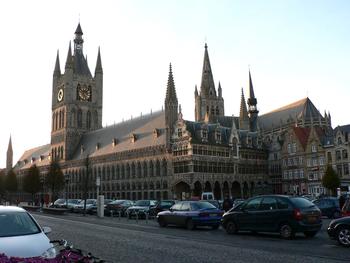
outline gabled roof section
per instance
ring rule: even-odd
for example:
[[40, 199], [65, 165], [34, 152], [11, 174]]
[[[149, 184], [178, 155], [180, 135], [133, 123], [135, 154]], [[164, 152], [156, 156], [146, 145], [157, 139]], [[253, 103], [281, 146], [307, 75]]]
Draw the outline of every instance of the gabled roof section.
[[295, 121], [296, 117], [299, 120], [304, 119], [304, 121], [311, 121], [318, 122], [319, 118], [324, 119], [320, 113], [308, 97], [300, 100], [272, 111], [266, 114], [260, 115], [259, 120], [260, 127], [265, 130], [269, 130], [280, 125], [280, 123], [286, 124], [291, 117]]
[[90, 70], [88, 66], [87, 61], [82, 53], [78, 52], [73, 56], [73, 61], [74, 65], [73, 70], [74, 73], [80, 75], [86, 75], [90, 77], [92, 77]]
[[293, 127], [293, 130], [295, 134], [303, 148], [305, 150], [307, 146], [308, 140], [310, 133], [310, 128], [297, 127]]
[[[88, 154], [92, 157], [131, 150], [155, 146], [165, 145], [165, 116], [164, 111], [158, 111], [151, 114], [136, 118], [107, 127], [84, 134], [79, 144], [73, 157], [73, 159], [80, 159]], [[159, 136], [155, 137], [153, 132], [156, 128], [159, 132]], [[132, 142], [130, 139], [133, 134], [136, 139]], [[85, 150], [81, 154], [81, 149]]]
[[[46, 144], [41, 146], [30, 149], [24, 152], [20, 158], [17, 162], [14, 168], [15, 169], [26, 169], [30, 168], [34, 163], [38, 166], [44, 165], [48, 165], [50, 162], [49, 157], [51, 145], [50, 144]], [[34, 160], [34, 162], [31, 161]], [[42, 161], [41, 159], [42, 156]]]
[[350, 133], [350, 124], [347, 125], [339, 126], [338, 125], [335, 129], [335, 134], [338, 130], [342, 132]]

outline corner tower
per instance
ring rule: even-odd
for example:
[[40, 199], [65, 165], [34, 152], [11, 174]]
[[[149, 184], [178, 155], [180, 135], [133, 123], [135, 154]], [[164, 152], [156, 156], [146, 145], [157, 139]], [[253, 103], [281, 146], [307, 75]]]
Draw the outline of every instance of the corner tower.
[[71, 159], [81, 138], [84, 133], [101, 128], [102, 126], [102, 110], [103, 80], [103, 73], [101, 59], [100, 48], [98, 52], [95, 74], [93, 78], [83, 52], [83, 34], [80, 23], [79, 23], [75, 32], [73, 55], [70, 42], [65, 66], [65, 72], [61, 74], [59, 55], [58, 51], [53, 75], [52, 96], [52, 118], [51, 141], [51, 158], [58, 160], [67, 160]]
[[205, 46], [204, 59], [203, 63], [202, 76], [200, 90], [199, 94], [196, 86], [195, 91], [195, 120], [199, 122], [204, 121], [207, 113], [210, 122], [215, 122], [218, 117], [224, 117], [224, 100], [222, 96], [222, 89], [220, 83], [218, 89], [218, 95], [216, 91], [212, 72], [208, 52], [208, 48], [206, 43]]
[[173, 129], [175, 123], [178, 118], [178, 101], [177, 99], [175, 86], [173, 76], [171, 63], [169, 66], [169, 71], [167, 87], [165, 102], [165, 123], [167, 132], [166, 139], [167, 148], [170, 149], [170, 138], [174, 131], [174, 127]]
[[249, 97], [247, 101], [248, 107], [249, 123], [250, 131], [254, 131], [253, 132], [257, 130], [257, 124], [258, 114], [259, 112], [257, 108], [257, 99], [255, 98], [253, 86], [251, 77], [251, 73], [249, 69]]

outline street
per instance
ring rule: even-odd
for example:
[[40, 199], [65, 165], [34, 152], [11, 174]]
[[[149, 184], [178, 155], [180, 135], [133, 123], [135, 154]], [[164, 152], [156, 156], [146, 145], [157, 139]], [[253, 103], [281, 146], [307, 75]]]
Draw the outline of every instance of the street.
[[278, 235], [270, 234], [257, 234], [243, 233], [236, 235], [227, 235], [223, 229], [213, 230], [206, 228], [201, 228], [191, 231], [182, 228], [174, 227], [160, 228], [155, 220], [138, 220], [128, 220], [124, 218], [98, 218], [94, 216], [70, 215], [56, 216], [32, 213], [41, 226], [48, 226], [52, 228], [52, 233], [48, 234], [50, 239], [66, 239], [76, 247], [90, 252], [94, 255], [110, 262], [223, 262], [315, 262], [350, 262], [350, 250], [337, 245], [336, 241], [329, 239], [326, 230], [330, 220], [325, 218], [322, 229], [315, 238], [307, 239], [301, 233], [293, 240], [281, 240]]

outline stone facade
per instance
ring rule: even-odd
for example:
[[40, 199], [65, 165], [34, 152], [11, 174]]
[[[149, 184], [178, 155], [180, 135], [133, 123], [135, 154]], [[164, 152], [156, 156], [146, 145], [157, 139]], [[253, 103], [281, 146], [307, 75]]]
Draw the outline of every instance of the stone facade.
[[[92, 76], [83, 53], [83, 33], [79, 24], [75, 33], [73, 55], [70, 46], [67, 57], [64, 74], [62, 75], [58, 55], [53, 76], [52, 103], [52, 120], [51, 143], [26, 151], [14, 167], [20, 179], [34, 163], [38, 166], [44, 182], [51, 160], [58, 160], [67, 180], [66, 191], [71, 198], [82, 198], [83, 182], [89, 180], [88, 196], [92, 198], [97, 196], [96, 181], [100, 177], [101, 185], [99, 190], [106, 198], [139, 199], [184, 199], [200, 196], [203, 191], [213, 192], [216, 199], [222, 199], [227, 195], [237, 198], [245, 198], [256, 194], [289, 192], [308, 193], [313, 191], [314, 183], [319, 184], [325, 162], [326, 146], [325, 139], [331, 130], [330, 115], [322, 116], [308, 98], [291, 104], [259, 117], [251, 75], [249, 71], [249, 92], [247, 102], [242, 88], [239, 116], [225, 116], [224, 103], [220, 82], [216, 90], [211, 69], [207, 44], [205, 48], [202, 77], [200, 92], [195, 88], [195, 121], [185, 120], [178, 103], [171, 64], [170, 66], [163, 111], [159, 111], [110, 126], [102, 128], [103, 73], [100, 52], [98, 52], [95, 75]], [[308, 135], [306, 139], [301, 136], [307, 129]], [[314, 163], [317, 159], [317, 177]], [[310, 159], [312, 166], [307, 165]]]

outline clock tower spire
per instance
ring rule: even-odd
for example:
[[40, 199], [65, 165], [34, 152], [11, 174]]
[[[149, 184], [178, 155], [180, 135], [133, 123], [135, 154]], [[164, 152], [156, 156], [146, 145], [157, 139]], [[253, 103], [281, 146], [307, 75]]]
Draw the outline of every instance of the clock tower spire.
[[98, 74], [93, 77], [90, 70], [83, 52], [83, 33], [80, 22], [75, 30], [74, 45], [74, 49], [72, 54], [71, 46], [69, 46], [65, 70], [64, 74], [58, 74], [59, 60], [59, 56], [57, 53], [56, 63], [54, 72], [52, 94], [52, 116], [51, 139], [51, 158], [57, 160], [69, 160], [73, 158], [76, 151], [76, 148], [84, 134], [102, 127], [102, 106], [103, 74], [102, 70], [100, 52], [98, 52]]

